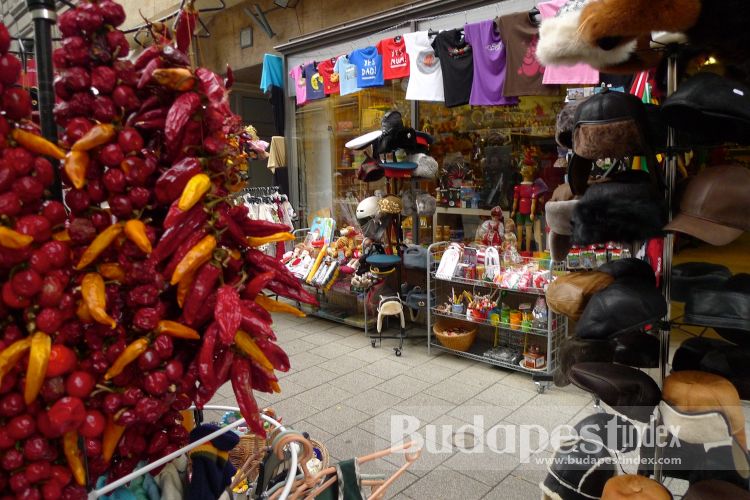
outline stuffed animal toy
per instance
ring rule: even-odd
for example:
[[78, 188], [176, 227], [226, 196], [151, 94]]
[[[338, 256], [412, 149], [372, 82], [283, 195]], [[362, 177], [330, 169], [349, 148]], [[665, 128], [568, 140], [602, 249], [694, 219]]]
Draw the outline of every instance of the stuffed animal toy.
[[648, 0], [570, 0], [562, 9], [558, 16], [542, 22], [536, 56], [545, 65], [585, 62], [604, 71], [629, 71], [656, 67], [664, 52], [651, 48], [652, 33], [662, 32], [685, 34], [690, 52], [714, 55], [727, 67], [732, 77], [747, 81], [750, 70], [750, 13], [744, 0]]
[[343, 251], [344, 256], [348, 259], [352, 257], [355, 247], [355, 237], [357, 233], [353, 226], [348, 226], [340, 229], [340, 236], [333, 246], [336, 255], [339, 251]]

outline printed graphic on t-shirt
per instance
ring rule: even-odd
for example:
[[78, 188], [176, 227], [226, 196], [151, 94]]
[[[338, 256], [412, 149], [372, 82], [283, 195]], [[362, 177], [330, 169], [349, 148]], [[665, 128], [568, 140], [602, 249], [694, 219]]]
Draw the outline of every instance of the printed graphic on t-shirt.
[[324, 82], [322, 77], [319, 72], [316, 71], [311, 77], [311, 81], [310, 83], [313, 89], [316, 91], [323, 89]]
[[460, 58], [467, 54], [471, 54], [471, 45], [466, 45], [460, 48], [453, 47], [449, 48], [448, 53], [450, 57], [454, 58]]
[[417, 60], [417, 65], [420, 71], [425, 74], [431, 74], [436, 72], [440, 67], [440, 63], [439, 59], [435, 56], [434, 50], [424, 50], [419, 53]]
[[389, 50], [390, 54], [390, 68], [394, 70], [397, 69], [405, 68], [408, 64], [407, 56], [403, 47], [398, 47], [396, 48], [392, 48]]
[[544, 75], [545, 67], [540, 64], [536, 57], [536, 49], [539, 37], [535, 35], [531, 40], [529, 44], [521, 65], [518, 70], [518, 74], [523, 76], [530, 77], [537, 75]]
[[357, 76], [356, 71], [356, 66], [352, 65], [348, 65], [345, 70], [345, 74], [344, 76], [345, 80], [349, 81], [350, 80], [356, 80]]
[[339, 82], [339, 73], [334, 71], [335, 72], [331, 73], [330, 79], [332, 83], [336, 83]]
[[375, 59], [365, 59], [362, 61], [361, 74], [361, 79], [365, 81], [374, 80], [377, 76], [377, 68]]

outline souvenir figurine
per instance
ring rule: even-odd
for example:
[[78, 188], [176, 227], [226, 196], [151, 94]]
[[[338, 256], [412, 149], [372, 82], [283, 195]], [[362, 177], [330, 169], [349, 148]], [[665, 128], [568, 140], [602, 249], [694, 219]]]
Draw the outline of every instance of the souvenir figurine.
[[478, 227], [475, 238], [475, 241], [485, 246], [500, 246], [502, 242], [505, 231], [503, 214], [500, 207], [495, 207], [490, 211], [491, 219], [484, 222]]
[[533, 156], [532, 147], [525, 150], [520, 172], [524, 181], [514, 187], [513, 204], [510, 216], [515, 220], [519, 250], [523, 256], [532, 256], [532, 235], [537, 247], [538, 252], [542, 250], [541, 237], [541, 224], [538, 217], [539, 211], [539, 192], [534, 183], [534, 176], [536, 168], [536, 163]]

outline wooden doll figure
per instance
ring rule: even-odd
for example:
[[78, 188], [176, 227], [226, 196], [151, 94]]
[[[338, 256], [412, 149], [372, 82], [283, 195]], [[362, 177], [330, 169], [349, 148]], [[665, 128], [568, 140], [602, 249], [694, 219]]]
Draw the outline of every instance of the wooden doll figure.
[[539, 211], [538, 202], [539, 194], [534, 183], [534, 176], [536, 167], [535, 162], [527, 149], [520, 172], [524, 181], [514, 187], [513, 204], [510, 218], [515, 219], [519, 251], [523, 256], [532, 256], [532, 235], [537, 247], [538, 252], [542, 250], [541, 237], [541, 225], [538, 215]]

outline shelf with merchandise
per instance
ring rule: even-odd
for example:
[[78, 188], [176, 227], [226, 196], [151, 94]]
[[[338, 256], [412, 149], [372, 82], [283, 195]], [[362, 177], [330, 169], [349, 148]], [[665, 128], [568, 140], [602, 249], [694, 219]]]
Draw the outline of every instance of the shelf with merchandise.
[[[530, 374], [543, 374], [548, 371], [547, 365], [541, 369], [531, 369], [514, 362], [503, 361], [497, 358], [486, 355], [489, 350], [495, 347], [492, 341], [484, 338], [477, 338], [472, 345], [467, 351], [460, 351], [446, 347], [431, 338], [429, 342], [430, 349], [434, 349], [495, 366]], [[510, 347], [505, 344], [498, 347]]]
[[[507, 324], [501, 323], [495, 324], [488, 320], [480, 320], [471, 318], [464, 314], [459, 314], [448, 311], [442, 310], [438, 307], [432, 307], [431, 311], [433, 315], [460, 320], [476, 324], [499, 329], [501, 331], [509, 333], [525, 335], [526, 334], [544, 337], [548, 336], [549, 332], [547, 328], [540, 328], [514, 329]], [[551, 328], [557, 328], [556, 323]]]
[[434, 279], [449, 282], [459, 283], [467, 285], [482, 287], [491, 288], [503, 291], [529, 294], [536, 295], [545, 295], [546, 291], [545, 289], [537, 288], [514, 288], [504, 287], [492, 281], [471, 279], [455, 276], [449, 277], [440, 277], [433, 271], [430, 276]]

